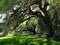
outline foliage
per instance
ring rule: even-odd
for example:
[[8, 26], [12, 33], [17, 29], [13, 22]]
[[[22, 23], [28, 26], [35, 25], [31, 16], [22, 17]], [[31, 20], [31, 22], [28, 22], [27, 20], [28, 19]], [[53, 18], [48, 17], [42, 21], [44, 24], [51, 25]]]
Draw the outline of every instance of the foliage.
[[[2, 25], [1, 28], [3, 29], [1, 29], [3, 32], [4, 37], [6, 34], [7, 36], [10, 31], [12, 32], [13, 31], [16, 33], [13, 33], [18, 35], [24, 31], [28, 32], [29, 31], [34, 33], [35, 35], [37, 31], [37, 35], [38, 33], [40, 37], [42, 34], [46, 35], [46, 37], [55, 37], [55, 36], [60, 34], [60, 30], [59, 32], [60, 28], [60, 23], [59, 25], [60, 21], [59, 23], [60, 19], [58, 19], [60, 14], [59, 11], [60, 13], [60, 1], [58, 0], [46, 0], [45, 2], [41, 0], [1, 0], [0, 3], [1, 4], [0, 7], [0, 13], [6, 13], [7, 14], [6, 18], [3, 18], [6, 20], [4, 24], [3, 25], [1, 24]], [[49, 10], [46, 10], [47, 6], [50, 6]], [[56, 26], [58, 25], [58, 27]], [[57, 23], [58, 21], [58, 24]]]

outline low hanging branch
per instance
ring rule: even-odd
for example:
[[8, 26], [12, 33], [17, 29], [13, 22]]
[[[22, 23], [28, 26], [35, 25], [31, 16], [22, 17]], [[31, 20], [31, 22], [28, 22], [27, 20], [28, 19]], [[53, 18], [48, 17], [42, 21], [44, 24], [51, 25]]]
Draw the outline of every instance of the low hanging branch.
[[[25, 5], [23, 7], [25, 7], [24, 9], [22, 7], [17, 8], [16, 10], [13, 11], [14, 13], [11, 15], [11, 19], [8, 21], [8, 23], [6, 24], [9, 27], [10, 24], [15, 21], [14, 20], [17, 20], [20, 19], [18, 22], [20, 22], [21, 21], [21, 17], [25, 15], [28, 14], [29, 17], [31, 14], [32, 16], [36, 16], [42, 19], [44, 22], [47, 28], [48, 28], [49, 34], [48, 37], [53, 37], [54, 33], [51, 23], [50, 23], [50, 18], [47, 10], [46, 11], [47, 7], [49, 4], [46, 0], [35, 0], [33, 1], [34, 2], [28, 5], [28, 3], [27, 3], [27, 6], [25, 7]], [[44, 13], [45, 16], [42, 15], [41, 12], [37, 11], [34, 12], [31, 9], [31, 7], [30, 6], [34, 5], [34, 4], [38, 4], [39, 5], [39, 9]], [[42, 1], [43, 1], [44, 4], [44, 7], [42, 7]], [[25, 20], [28, 20], [29, 18], [27, 18], [27, 19], [23, 20], [23, 18], [22, 19], [23, 21], [22, 22], [24, 22]], [[17, 24], [17, 21], [16, 24]], [[27, 7], [29, 7], [27, 8]], [[26, 13], [24, 14], [24, 13]], [[26, 9], [25, 9], [26, 8]], [[28, 11], [28, 12], [27, 11]]]

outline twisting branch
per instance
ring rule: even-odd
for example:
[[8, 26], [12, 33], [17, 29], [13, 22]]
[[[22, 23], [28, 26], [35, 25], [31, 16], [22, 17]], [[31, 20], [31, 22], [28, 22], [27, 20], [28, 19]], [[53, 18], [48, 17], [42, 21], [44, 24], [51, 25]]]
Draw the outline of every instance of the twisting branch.
[[[43, 19], [43, 20], [49, 31], [49, 33], [48, 37], [53, 37], [54, 33], [52, 26], [50, 22], [50, 18], [48, 13], [46, 9], [48, 8], [46, 7], [50, 4], [45, 0], [35, 0], [32, 4], [32, 5], [36, 4], [40, 4], [39, 5], [40, 10], [44, 13], [45, 17], [41, 14], [41, 12], [36, 11], [38, 12], [33, 12], [30, 8], [29, 6], [29, 14], [38, 16]], [[42, 9], [42, 3], [40, 2], [44, 1], [44, 7]]]

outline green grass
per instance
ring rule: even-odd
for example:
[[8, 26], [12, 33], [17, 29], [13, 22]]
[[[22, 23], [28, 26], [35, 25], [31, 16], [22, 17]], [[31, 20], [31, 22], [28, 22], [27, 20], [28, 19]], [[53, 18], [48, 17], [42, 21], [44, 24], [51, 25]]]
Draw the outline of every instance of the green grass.
[[35, 37], [36, 36], [26, 35], [22, 34], [18, 36], [16, 36], [5, 38], [0, 39], [0, 45], [60, 45], [60, 42], [58, 42], [48, 39]]

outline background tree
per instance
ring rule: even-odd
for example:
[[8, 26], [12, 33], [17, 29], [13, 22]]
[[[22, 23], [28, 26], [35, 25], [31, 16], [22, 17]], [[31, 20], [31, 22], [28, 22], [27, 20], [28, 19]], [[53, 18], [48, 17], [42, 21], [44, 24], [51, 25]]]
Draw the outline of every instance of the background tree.
[[[19, 32], [19, 33], [26, 29], [28, 31], [29, 30], [30, 32], [33, 32], [33, 34], [36, 34], [38, 31], [36, 30], [42, 31], [42, 32], [46, 32], [47, 37], [53, 37], [55, 34], [56, 31], [55, 30], [57, 30], [57, 18], [58, 16], [57, 15], [60, 15], [58, 12], [60, 11], [59, 8], [60, 6], [57, 6], [57, 5], [60, 5], [59, 3], [59, 0], [58, 1], [57, 0], [54, 0], [52, 1], [52, 0], [7, 0], [5, 1], [5, 0], [1, 0], [0, 2], [1, 2], [0, 9], [1, 9], [1, 13], [6, 13], [8, 15], [6, 16], [7, 18], [6, 18], [7, 20], [6, 21], [5, 24], [2, 25], [2, 29], [4, 33], [3, 34], [7, 34], [7, 32], [12, 31], [13, 30], [16, 33], [16, 32]], [[47, 10], [49, 5], [50, 6], [50, 9], [49, 10]], [[39, 27], [39, 29], [35, 29]], [[57, 13], [57, 10], [59, 10]], [[31, 23], [30, 20], [32, 20]], [[36, 23], [34, 23], [35, 21]], [[57, 7], [55, 8], [55, 7]], [[22, 25], [24, 25], [22, 26]], [[37, 26], [39, 26], [37, 27]], [[43, 28], [43, 27], [45, 27]], [[4, 6], [3, 6], [4, 5]], [[57, 8], [58, 7], [58, 8]], [[34, 19], [33, 18], [34, 18]], [[33, 19], [33, 20], [32, 20]], [[59, 21], [58, 21], [59, 22]], [[32, 22], [33, 22], [33, 23]], [[60, 26], [59, 26], [60, 27]], [[43, 31], [42, 30], [43, 30]], [[40, 34], [40, 33], [39, 34]]]

